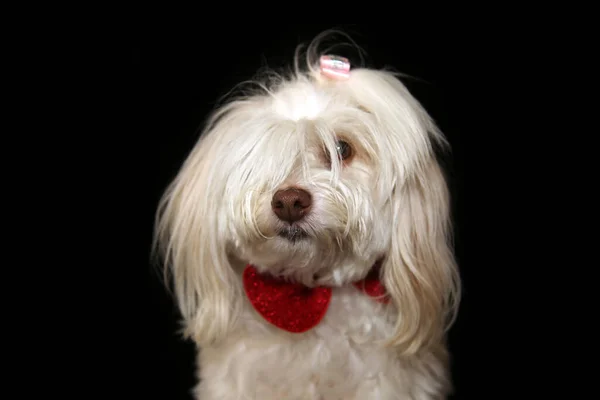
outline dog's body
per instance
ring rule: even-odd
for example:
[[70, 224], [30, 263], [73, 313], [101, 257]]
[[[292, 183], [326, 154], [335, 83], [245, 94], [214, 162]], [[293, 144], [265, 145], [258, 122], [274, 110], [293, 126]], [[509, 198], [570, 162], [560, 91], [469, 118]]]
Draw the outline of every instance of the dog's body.
[[[450, 389], [444, 334], [457, 308], [459, 282], [450, 244], [448, 192], [432, 147], [445, 140], [424, 110], [392, 73], [358, 68], [336, 80], [317, 68], [309, 47], [308, 71], [296, 70], [290, 79], [277, 78], [260, 93], [248, 95], [221, 108], [210, 120], [204, 134], [162, 200], [156, 234], [173, 275], [175, 290], [185, 321], [185, 332], [200, 346], [198, 400], [228, 400], [445, 399]], [[250, 265], [258, 276], [304, 286], [306, 293], [320, 292], [326, 299], [317, 301], [324, 315], [302, 329], [288, 329], [296, 315], [286, 309], [284, 296], [273, 300], [260, 291], [253, 299], [252, 288], [263, 284], [244, 280]], [[375, 264], [381, 267], [374, 274], [385, 289], [387, 301], [370, 297], [357, 285], [373, 273]]]
[[197, 391], [199, 399], [255, 399], [272, 400], [295, 399], [351, 400], [404, 399], [437, 399], [448, 390], [448, 378], [446, 374], [446, 355], [443, 347], [416, 357], [404, 358], [392, 349], [377, 344], [390, 335], [394, 328], [394, 321], [389, 319], [384, 306], [363, 295], [355, 287], [334, 288], [330, 309], [317, 327], [301, 335], [285, 332], [258, 319], [254, 310], [247, 303], [234, 333], [222, 343], [202, 350], [199, 361], [201, 382]]

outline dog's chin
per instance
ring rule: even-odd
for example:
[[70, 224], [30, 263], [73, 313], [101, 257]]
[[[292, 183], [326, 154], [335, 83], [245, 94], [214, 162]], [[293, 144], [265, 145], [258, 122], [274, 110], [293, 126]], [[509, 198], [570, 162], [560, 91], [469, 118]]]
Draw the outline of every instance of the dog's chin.
[[295, 225], [291, 225], [291, 226], [283, 228], [278, 230], [277, 235], [282, 238], [291, 243], [294, 244], [302, 240], [307, 240], [309, 237], [308, 233], [300, 227]]

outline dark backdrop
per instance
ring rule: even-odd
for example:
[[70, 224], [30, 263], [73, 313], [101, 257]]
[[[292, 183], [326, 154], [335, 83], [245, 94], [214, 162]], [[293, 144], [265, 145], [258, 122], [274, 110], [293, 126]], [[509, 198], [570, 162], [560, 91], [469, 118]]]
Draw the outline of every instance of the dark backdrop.
[[472, 98], [470, 89], [477, 85], [472, 78], [477, 67], [471, 56], [477, 47], [474, 42], [466, 42], [450, 29], [431, 34], [424, 32], [400, 31], [392, 24], [381, 23], [374, 25], [291, 24], [267, 25], [231, 25], [218, 30], [202, 24], [187, 28], [174, 30], [156, 25], [135, 32], [127, 50], [128, 90], [116, 95], [123, 96], [124, 112], [134, 117], [128, 140], [122, 151], [128, 166], [122, 170], [121, 179], [130, 197], [124, 198], [115, 192], [126, 216], [120, 223], [120, 232], [126, 239], [131, 260], [119, 273], [123, 280], [124, 295], [117, 315], [124, 319], [117, 332], [119, 348], [116, 362], [121, 383], [132, 389], [133, 399], [191, 399], [190, 390], [196, 382], [193, 345], [178, 336], [178, 314], [155, 269], [149, 262], [154, 213], [159, 197], [198, 138], [198, 128], [219, 97], [239, 81], [250, 78], [257, 69], [265, 65], [280, 67], [292, 58], [296, 44], [308, 42], [322, 30], [335, 27], [344, 29], [366, 53], [367, 66], [390, 67], [420, 79], [406, 82], [410, 90], [424, 105], [448, 137], [454, 152], [444, 159], [451, 185], [456, 233], [456, 251], [465, 288], [459, 317], [450, 334], [450, 347], [453, 355], [452, 372], [458, 400], [478, 393], [474, 387], [479, 367], [469, 362], [479, 332], [474, 320], [473, 267], [463, 256], [464, 195], [463, 174], [466, 152], [467, 131], [472, 131], [472, 109], [477, 100]]

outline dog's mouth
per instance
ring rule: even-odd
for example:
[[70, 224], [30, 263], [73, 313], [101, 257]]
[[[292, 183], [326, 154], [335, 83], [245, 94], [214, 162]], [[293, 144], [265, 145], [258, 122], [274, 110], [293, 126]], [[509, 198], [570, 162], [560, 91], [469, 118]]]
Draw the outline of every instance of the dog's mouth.
[[279, 236], [293, 243], [298, 241], [304, 239], [308, 238], [308, 234], [304, 230], [297, 226], [293, 225], [279, 230], [278, 235]]

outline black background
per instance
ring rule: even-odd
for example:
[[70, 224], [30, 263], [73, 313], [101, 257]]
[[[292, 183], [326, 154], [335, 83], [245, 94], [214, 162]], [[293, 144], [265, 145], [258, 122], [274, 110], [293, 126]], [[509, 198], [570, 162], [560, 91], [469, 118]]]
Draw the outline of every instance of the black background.
[[111, 255], [118, 260], [119, 294], [116, 307], [109, 310], [110, 325], [105, 328], [114, 344], [108, 373], [110, 384], [119, 383], [113, 395], [128, 393], [139, 399], [191, 399], [190, 389], [195, 385], [195, 350], [192, 344], [180, 339], [178, 313], [154, 266], [149, 262], [154, 216], [158, 199], [198, 138], [198, 129], [219, 98], [238, 82], [251, 78], [257, 69], [266, 65], [277, 68], [290, 62], [297, 44], [309, 42], [317, 33], [330, 28], [342, 28], [365, 51], [367, 67], [390, 67], [419, 79], [405, 82], [417, 99], [422, 102], [451, 142], [452, 153], [444, 159], [452, 192], [457, 256], [460, 266], [464, 289], [459, 318], [450, 333], [450, 348], [453, 356], [452, 373], [456, 390], [455, 399], [473, 398], [483, 394], [478, 389], [493, 367], [474, 360], [480, 350], [479, 343], [494, 333], [484, 325], [476, 309], [485, 306], [477, 295], [477, 285], [484, 280], [471, 260], [463, 252], [465, 240], [465, 166], [468, 158], [467, 143], [482, 140], [475, 138], [482, 98], [475, 95], [482, 84], [480, 73], [488, 67], [476, 41], [463, 37], [450, 28], [435, 35], [411, 34], [388, 24], [279, 24], [233, 25], [222, 31], [201, 25], [176, 30], [158, 25], [142, 27], [131, 36], [117, 67], [125, 84], [115, 94], [115, 111], [127, 116], [126, 136], [114, 137], [110, 158], [120, 167], [110, 195], [115, 224], [113, 238], [123, 239], [124, 255]]
[[[581, 379], [582, 364], [559, 361], [567, 353], [589, 357], [579, 324], [595, 314], [575, 315], [581, 304], [567, 305], [567, 289], [582, 293], [582, 280], [594, 284], [587, 270], [596, 264], [571, 260], [581, 246], [560, 260], [553, 242], [582, 232], [557, 226], [557, 217], [590, 223], [589, 210], [581, 203], [570, 209], [552, 202], [562, 197], [593, 198], [576, 181], [581, 171], [569, 172], [567, 156], [585, 160], [580, 146], [593, 151], [593, 123], [579, 130], [572, 123], [585, 115], [586, 97], [594, 95], [583, 59], [589, 52], [586, 19], [570, 19], [566, 7], [553, 19], [546, 8], [499, 5], [462, 10], [452, 3], [452, 10], [417, 12], [400, 7], [379, 7], [375, 4], [331, 4], [338, 9], [379, 12], [376, 24], [303, 24], [286, 22], [302, 8], [313, 18], [321, 13], [314, 4], [282, 3], [278, 9], [261, 4], [248, 4], [264, 17], [245, 15], [235, 3], [223, 3], [226, 13], [209, 6], [198, 12], [148, 4], [127, 7], [78, 9], [51, 4], [48, 10], [28, 4], [22, 14], [6, 14], [12, 24], [5, 35], [5, 118], [16, 122], [3, 130], [5, 167], [3, 223], [5, 241], [3, 332], [15, 337], [3, 340], [7, 382], [22, 398], [59, 397], [117, 399], [190, 399], [190, 388], [195, 384], [193, 344], [180, 340], [177, 311], [149, 258], [157, 200], [197, 140], [199, 127], [219, 96], [266, 64], [277, 68], [289, 62], [298, 43], [307, 42], [324, 29], [342, 28], [366, 51], [368, 67], [389, 67], [422, 80], [405, 82], [448, 136], [454, 153], [444, 160], [450, 177], [456, 233], [456, 248], [464, 289], [459, 317], [450, 334], [455, 399], [538, 398], [543, 388], [553, 392], [566, 383], [569, 390], [594, 388], [593, 379]], [[558, 328], [576, 333], [578, 337], [570, 342]], [[574, 384], [567, 380], [568, 373], [579, 375]], [[564, 89], [585, 92], [563, 96]], [[574, 143], [579, 148], [571, 152], [563, 146]], [[577, 279], [571, 286], [564, 281], [571, 275]], [[230, 14], [242, 17], [230, 23]], [[558, 375], [555, 380], [543, 369]]]

